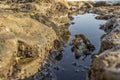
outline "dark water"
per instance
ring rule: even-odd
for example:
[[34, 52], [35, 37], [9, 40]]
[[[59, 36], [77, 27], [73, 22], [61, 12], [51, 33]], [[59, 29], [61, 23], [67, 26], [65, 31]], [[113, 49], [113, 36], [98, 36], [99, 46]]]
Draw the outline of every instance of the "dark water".
[[[71, 51], [71, 46], [68, 46], [64, 48], [64, 54], [61, 60], [55, 63], [53, 66], [59, 66], [60, 68], [60, 70], [58, 70], [52, 69], [55, 74], [57, 78], [57, 80], [88, 80], [88, 74], [89, 68], [91, 64], [92, 59], [90, 54], [89, 56], [87, 56], [83, 61], [84, 56], [82, 56], [78, 59], [75, 58], [75, 56], [74, 52]], [[100, 25], [100, 24], [104, 24], [106, 22], [102, 20], [96, 20], [95, 17], [97, 15], [93, 14], [85, 14], [83, 15], [78, 15], [74, 16], [74, 18], [73, 22], [75, 22], [75, 24], [71, 25], [70, 24], [69, 30], [71, 34], [71, 35], [68, 42], [69, 42], [73, 39], [75, 34], [81, 34], [81, 33], [86, 35], [91, 42], [95, 47], [97, 49], [91, 54], [94, 54], [98, 52], [100, 48], [100, 39], [101, 37], [104, 33], [105, 32], [99, 29]], [[74, 63], [76, 63], [75, 65], [71, 65]]]
[[[91, 51], [91, 55], [87, 55], [87, 57], [83, 54], [78, 58], [76, 58], [76, 54], [75, 53], [71, 51], [72, 45], [68, 45], [62, 49], [64, 54], [59, 55], [59, 50], [57, 53], [51, 54], [50, 55], [46, 61], [46, 65], [34, 76], [35, 80], [89, 80], [88, 75], [88, 74], [90, 67], [92, 59], [92, 55], [97, 53], [99, 50], [100, 48], [101, 36], [106, 33], [105, 32], [99, 29], [100, 25], [105, 23], [106, 21], [101, 20], [97, 20], [96, 21], [95, 16], [98, 16], [94, 14], [86, 14], [82, 15], [78, 15], [74, 16], [74, 20], [72, 21], [76, 24], [72, 24], [69, 26], [69, 30], [71, 34], [69, 40], [66, 42], [69, 43], [73, 40], [75, 35], [78, 34], [84, 34], [90, 41], [95, 47], [96, 48], [92, 53]], [[82, 50], [81, 48], [80, 52]]]

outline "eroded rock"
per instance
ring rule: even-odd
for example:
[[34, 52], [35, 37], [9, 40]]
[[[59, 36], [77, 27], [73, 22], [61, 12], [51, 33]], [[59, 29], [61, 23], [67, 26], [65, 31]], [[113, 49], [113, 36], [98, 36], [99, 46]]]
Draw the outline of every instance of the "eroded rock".
[[[47, 56], [50, 49], [52, 49], [52, 48], [54, 44], [54, 40], [57, 39], [55, 32], [50, 28], [40, 23], [35, 20], [25, 17], [24, 18], [20, 18], [15, 16], [9, 15], [10, 16], [5, 15], [1, 15], [0, 22], [0, 42], [1, 40], [0, 47], [1, 50], [0, 54], [1, 60], [0, 64], [1, 68], [0, 69], [0, 73], [1, 77], [0, 77], [2, 80], [7, 79], [22, 79], [26, 77], [28, 77], [36, 73], [38, 68], [43, 65], [43, 62], [44, 60]], [[41, 64], [38, 63], [41, 62]], [[34, 65], [34, 69], [33, 67]]]
[[[120, 61], [119, 58], [120, 60], [120, 54], [119, 56], [120, 52], [119, 54], [120, 50], [120, 47], [116, 46], [118, 47], [115, 47], [111, 49], [105, 51], [95, 58], [94, 58], [90, 72], [90, 80], [99, 80], [97, 79], [102, 80], [119, 80], [120, 79], [119, 74], [120, 76], [120, 70], [118, 69], [120, 69], [119, 65]], [[97, 76], [94, 76], [95, 75]]]
[[90, 55], [91, 52], [95, 50], [95, 48], [88, 39], [85, 35], [81, 34], [77, 34], [76, 36], [75, 34], [75, 39], [73, 39], [72, 44], [73, 45], [71, 49], [74, 53], [75, 51], [75, 56], [77, 59], [82, 55]]
[[[119, 75], [120, 75], [119, 65], [120, 61], [119, 58], [120, 60], [119, 56], [120, 58], [119, 54], [120, 50], [120, 31], [119, 20], [117, 20], [118, 18], [118, 16], [115, 17], [110, 19], [110, 18], [108, 18], [109, 20], [104, 24], [106, 25], [103, 25], [99, 28], [102, 29], [107, 33], [102, 37], [101, 42], [101, 46], [99, 55], [96, 55], [95, 58], [94, 58], [92, 63], [89, 78], [90, 76], [90, 80], [118, 80], [120, 79]], [[115, 10], [114, 9], [112, 13], [114, 13]], [[118, 13], [115, 14], [118, 15]], [[107, 10], [106, 11], [107, 13]]]

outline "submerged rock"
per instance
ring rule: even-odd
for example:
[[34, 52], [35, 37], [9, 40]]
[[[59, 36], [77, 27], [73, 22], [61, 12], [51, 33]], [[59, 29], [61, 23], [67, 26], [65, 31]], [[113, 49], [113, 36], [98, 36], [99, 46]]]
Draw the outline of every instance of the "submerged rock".
[[77, 66], [78, 64], [76, 62], [72, 62], [72, 65]]
[[78, 69], [75, 70], [76, 74], [77, 73], [81, 71]]
[[77, 59], [82, 55], [90, 55], [91, 52], [95, 50], [95, 48], [88, 39], [85, 35], [81, 34], [77, 34], [76, 36], [75, 34], [75, 40], [74, 38], [72, 42], [72, 46], [71, 50], [76, 53], [75, 54], [76, 59]]

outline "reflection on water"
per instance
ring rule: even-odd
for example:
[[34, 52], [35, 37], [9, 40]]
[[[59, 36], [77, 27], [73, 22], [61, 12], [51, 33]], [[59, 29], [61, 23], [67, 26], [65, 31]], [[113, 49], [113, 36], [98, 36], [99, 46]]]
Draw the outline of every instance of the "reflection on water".
[[[83, 46], [85, 45], [83, 44], [82, 43], [82, 47], [80, 46], [79, 45], [79, 49], [72, 52], [71, 49], [74, 46], [70, 46], [64, 47], [64, 54], [62, 60], [56, 63], [54, 66], [61, 66], [59, 67], [66, 69], [63, 71], [61, 70], [57, 71], [53, 69], [53, 71], [54, 71], [56, 75], [58, 80], [88, 80], [88, 73], [90, 65], [92, 58], [91, 60], [91, 55], [87, 55], [86, 57], [85, 53], [88, 54], [90, 53], [86, 50], [80, 50], [80, 48], [83, 48], [86, 49]], [[104, 24], [106, 22], [102, 20], [97, 20], [93, 17], [97, 16], [94, 14], [83, 14], [85, 15], [80, 15], [74, 16], [74, 18], [73, 22], [75, 22], [75, 24], [71, 25], [70, 24], [69, 30], [71, 34], [70, 39], [69, 37], [68, 43], [72, 43], [70, 42], [75, 39], [75, 35], [78, 34], [83, 34], [90, 40], [85, 40], [87, 41], [91, 44], [93, 44], [95, 46], [96, 50], [92, 52], [93, 51], [89, 52], [93, 54], [98, 52], [100, 47], [100, 39], [101, 37], [104, 33], [104, 31], [100, 30], [99, 27], [100, 24]], [[72, 65], [72, 63], [74, 63], [77, 65]], [[83, 41], [85, 41], [84, 39]]]
[[[44, 79], [37, 78], [40, 80], [89, 80], [88, 75], [89, 70], [90, 66], [92, 60], [91, 55], [98, 52], [100, 47], [100, 39], [101, 37], [104, 33], [104, 31], [100, 30], [99, 27], [100, 24], [104, 24], [106, 22], [102, 20], [96, 20], [95, 17], [97, 15], [93, 14], [83, 14], [85, 15], [80, 15], [74, 16], [74, 18], [73, 22], [76, 24], [70, 25], [69, 30], [71, 35], [70, 36], [69, 40], [63, 45], [66, 45], [63, 49], [52, 54], [46, 62], [50, 64], [45, 64], [51, 66], [48, 68], [44, 68], [48, 70], [44, 71], [43, 71], [42, 75], [44, 75]], [[45, 76], [46, 74], [50, 76]], [[38, 74], [39, 76], [41, 75], [39, 74]], [[38, 77], [37, 75], [36, 77]]]

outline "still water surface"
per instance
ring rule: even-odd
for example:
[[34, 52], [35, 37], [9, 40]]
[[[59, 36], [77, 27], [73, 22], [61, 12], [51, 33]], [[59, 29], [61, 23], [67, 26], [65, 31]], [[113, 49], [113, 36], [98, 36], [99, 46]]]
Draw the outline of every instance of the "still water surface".
[[[57, 80], [89, 80], [88, 75], [89, 68], [91, 64], [92, 59], [90, 54], [89, 56], [88, 56], [83, 60], [84, 57], [82, 56], [78, 59], [75, 58], [75, 56], [74, 52], [71, 51], [71, 46], [68, 46], [64, 48], [64, 54], [61, 60], [55, 63], [53, 66], [61, 66], [59, 67], [63, 70], [58, 70], [52, 69], [55, 74], [57, 78]], [[74, 16], [74, 20], [73, 21], [75, 24], [70, 25], [69, 30], [71, 34], [71, 35], [68, 41], [69, 43], [73, 38], [74, 40], [74, 35], [77, 34], [85, 34], [87, 37], [95, 47], [97, 49], [91, 54], [94, 54], [98, 52], [100, 48], [100, 44], [101, 36], [106, 33], [105, 32], [99, 29], [100, 25], [100, 24], [104, 24], [107, 21], [101, 20], [96, 20], [95, 18], [96, 14], [86, 14], [82, 15], [78, 15]], [[77, 63], [77, 65], [72, 65], [72, 63]]]

